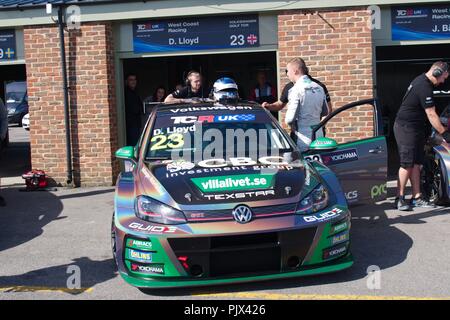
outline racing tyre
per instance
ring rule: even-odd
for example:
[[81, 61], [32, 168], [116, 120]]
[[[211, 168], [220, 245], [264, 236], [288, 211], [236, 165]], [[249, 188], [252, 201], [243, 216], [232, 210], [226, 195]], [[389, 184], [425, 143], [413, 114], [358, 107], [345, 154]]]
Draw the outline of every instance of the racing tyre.
[[432, 203], [440, 205], [448, 203], [448, 196], [446, 192], [445, 184], [444, 179], [440, 165], [440, 162], [432, 157], [427, 157], [424, 162], [423, 168], [421, 172], [421, 191], [424, 196]]
[[117, 269], [117, 264], [116, 245], [116, 231], [114, 222], [115, 218], [115, 214], [114, 211], [112, 216], [111, 231], [111, 247], [114, 263], [114, 268]]

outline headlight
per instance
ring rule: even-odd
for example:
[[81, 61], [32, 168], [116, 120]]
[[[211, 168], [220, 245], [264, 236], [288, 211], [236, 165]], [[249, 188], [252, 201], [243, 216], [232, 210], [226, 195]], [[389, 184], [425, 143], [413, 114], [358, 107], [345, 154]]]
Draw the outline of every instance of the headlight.
[[186, 218], [182, 212], [164, 204], [158, 201], [146, 196], [137, 196], [135, 203], [135, 212], [137, 217], [144, 220], [156, 223], [165, 224], [171, 225], [176, 224], [186, 223]]
[[320, 184], [310, 192], [307, 196], [303, 198], [297, 206], [296, 214], [310, 214], [319, 211], [328, 206], [329, 198], [328, 192], [326, 188], [321, 184]]

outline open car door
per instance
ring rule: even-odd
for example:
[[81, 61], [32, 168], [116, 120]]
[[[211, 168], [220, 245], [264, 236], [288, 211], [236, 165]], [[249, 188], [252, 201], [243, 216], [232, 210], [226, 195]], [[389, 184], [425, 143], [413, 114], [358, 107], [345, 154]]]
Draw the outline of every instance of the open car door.
[[[387, 146], [385, 137], [383, 133], [383, 125], [380, 110], [375, 99], [367, 99], [348, 104], [334, 111], [314, 127], [313, 139], [309, 150], [302, 154], [307, 161], [319, 161], [333, 170], [336, 174], [346, 195], [347, 200], [349, 204], [370, 203], [385, 199], [387, 194], [386, 184], [387, 180]], [[316, 133], [321, 128], [325, 129], [326, 137], [316, 138]], [[357, 130], [364, 126], [362, 132]]]

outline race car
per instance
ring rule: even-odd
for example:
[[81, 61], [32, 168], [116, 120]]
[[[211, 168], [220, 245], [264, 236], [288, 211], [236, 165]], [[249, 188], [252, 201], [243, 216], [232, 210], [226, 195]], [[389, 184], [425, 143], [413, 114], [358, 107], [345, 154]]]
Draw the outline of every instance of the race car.
[[[242, 102], [227, 103], [207, 102], [188, 104], [157, 105], [152, 112], [137, 145], [124, 147], [116, 151], [116, 157], [131, 163], [130, 170], [121, 173], [117, 179], [111, 233], [112, 251], [119, 273], [126, 282], [141, 289], [198, 286], [267, 280], [334, 272], [349, 268], [353, 263], [350, 247], [351, 214], [347, 204], [374, 201], [382, 194], [380, 187], [386, 182], [387, 162], [385, 139], [380, 130], [379, 110], [372, 99], [360, 103], [373, 105], [375, 129], [372, 137], [341, 144], [327, 137], [321, 137], [312, 142], [309, 151], [302, 156], [295, 144], [271, 114], [259, 105]], [[327, 117], [315, 129], [319, 129], [341, 112], [360, 105], [356, 103], [341, 108]], [[378, 187], [375, 195], [373, 186]]]

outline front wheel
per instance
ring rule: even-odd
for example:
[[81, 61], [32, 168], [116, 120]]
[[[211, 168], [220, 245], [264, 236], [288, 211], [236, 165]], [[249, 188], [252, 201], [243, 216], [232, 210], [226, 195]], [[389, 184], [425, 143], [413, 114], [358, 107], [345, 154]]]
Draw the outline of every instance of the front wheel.
[[446, 190], [445, 182], [440, 165], [440, 161], [435, 159], [432, 157], [426, 157], [421, 174], [421, 191], [424, 196], [431, 202], [435, 204], [444, 204], [448, 203], [448, 196]]
[[115, 218], [115, 214], [114, 212], [112, 216], [111, 231], [111, 248], [114, 261], [115, 267], [117, 267], [117, 259], [116, 248], [116, 235]]

